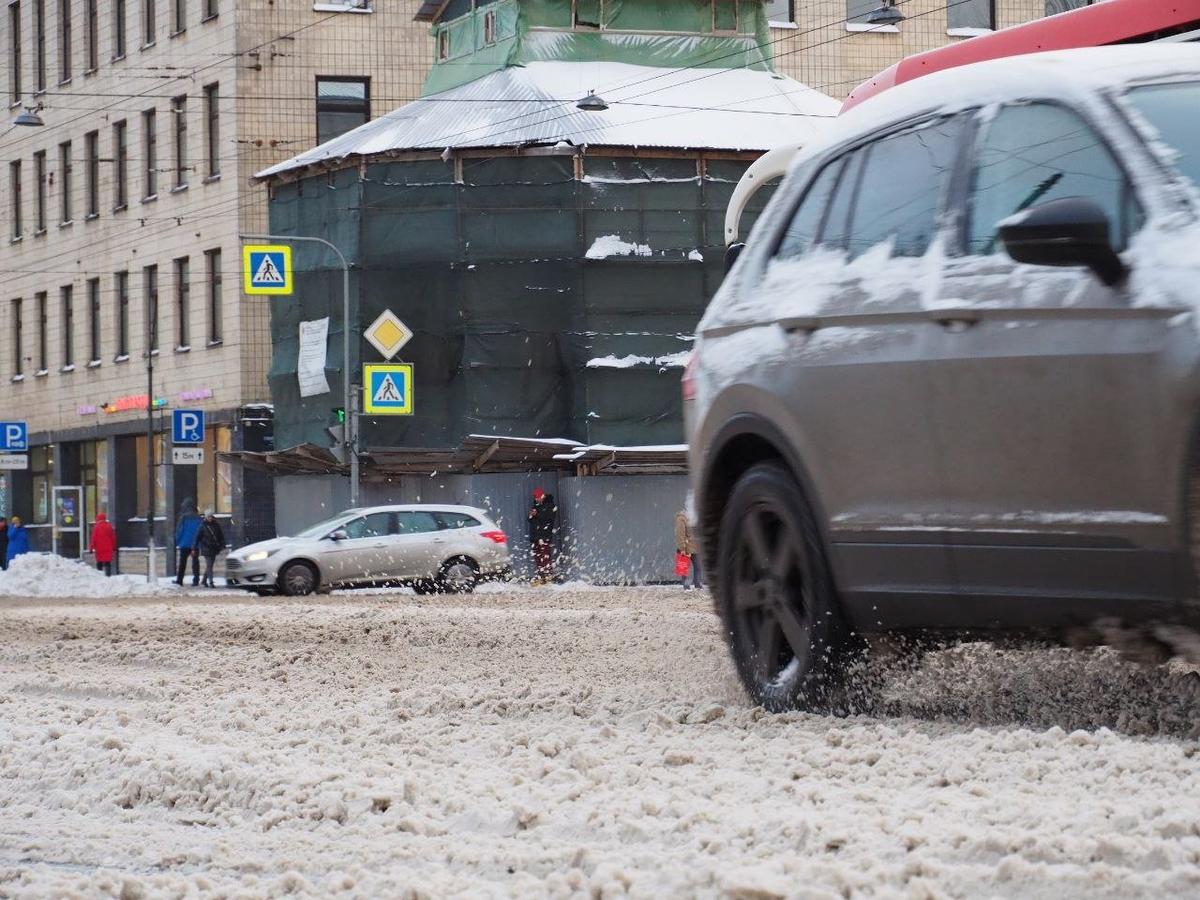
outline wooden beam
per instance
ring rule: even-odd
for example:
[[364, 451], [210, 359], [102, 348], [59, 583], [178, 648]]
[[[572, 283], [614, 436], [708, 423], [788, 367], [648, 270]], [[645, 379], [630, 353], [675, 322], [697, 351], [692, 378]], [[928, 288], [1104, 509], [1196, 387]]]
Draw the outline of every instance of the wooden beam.
[[500, 449], [500, 441], [496, 440], [482, 453], [474, 459], [471, 465], [473, 471], [478, 472]]

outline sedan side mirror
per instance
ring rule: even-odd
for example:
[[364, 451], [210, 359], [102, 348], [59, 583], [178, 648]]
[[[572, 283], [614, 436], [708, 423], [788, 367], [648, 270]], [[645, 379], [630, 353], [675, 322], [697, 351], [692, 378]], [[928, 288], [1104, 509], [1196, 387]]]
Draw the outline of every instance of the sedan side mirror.
[[329, 538], [335, 542], [348, 539], [348, 535], [345, 530], [339, 528], [330, 533]]
[[727, 246], [725, 254], [725, 270], [727, 274], [733, 267], [746, 246], [744, 242], [735, 242]]
[[1072, 197], [1052, 201], [1029, 208], [998, 223], [999, 236], [1009, 255], [1018, 262], [1048, 266], [1087, 266], [1109, 287], [1124, 281], [1128, 271], [1109, 240], [1110, 222], [1105, 212], [1092, 200], [1080, 197]]

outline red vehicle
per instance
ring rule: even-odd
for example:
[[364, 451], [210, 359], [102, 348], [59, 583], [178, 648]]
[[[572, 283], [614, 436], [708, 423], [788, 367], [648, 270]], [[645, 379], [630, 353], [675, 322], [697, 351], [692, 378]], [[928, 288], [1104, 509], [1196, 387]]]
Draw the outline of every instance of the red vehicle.
[[1105, 45], [1159, 41], [1200, 41], [1200, 0], [1102, 0], [1093, 5], [1037, 20], [908, 57], [882, 71], [852, 91], [842, 106], [843, 112], [891, 87], [937, 71], [991, 59], [1037, 52]]

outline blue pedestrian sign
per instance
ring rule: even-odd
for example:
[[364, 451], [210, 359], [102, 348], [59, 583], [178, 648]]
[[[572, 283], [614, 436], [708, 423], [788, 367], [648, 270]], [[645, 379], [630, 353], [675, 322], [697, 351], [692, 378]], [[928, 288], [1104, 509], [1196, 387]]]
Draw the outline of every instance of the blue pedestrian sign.
[[203, 410], [190, 410], [178, 409], [173, 411], [172, 420], [172, 441], [174, 445], [189, 445], [202, 444], [204, 440], [205, 429], [204, 414]]
[[0, 422], [0, 452], [26, 452], [28, 448], [28, 431], [26, 422]]
[[291, 247], [286, 245], [248, 245], [243, 248], [244, 292], [248, 295], [289, 295], [293, 293], [294, 280], [293, 276]]
[[363, 412], [370, 415], [413, 415], [413, 364], [365, 364], [363, 368], [364, 400]]

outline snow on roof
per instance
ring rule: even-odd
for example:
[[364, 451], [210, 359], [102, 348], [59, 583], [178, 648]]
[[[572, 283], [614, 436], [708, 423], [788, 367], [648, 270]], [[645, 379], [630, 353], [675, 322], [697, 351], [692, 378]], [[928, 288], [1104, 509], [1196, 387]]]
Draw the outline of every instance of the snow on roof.
[[[494, 72], [468, 84], [409, 103], [324, 144], [257, 173], [260, 179], [314, 164], [393, 151], [524, 145], [553, 145], [563, 140], [575, 145], [625, 146], [764, 151], [783, 143], [805, 141], [817, 136], [838, 113], [839, 102], [794, 80], [770, 72], [745, 69], [675, 69], [610, 62], [541, 61]], [[608, 110], [593, 112], [580, 111], [574, 104], [593, 89], [608, 103]]]

